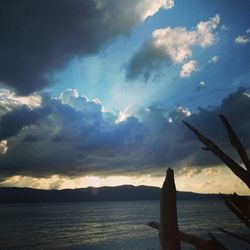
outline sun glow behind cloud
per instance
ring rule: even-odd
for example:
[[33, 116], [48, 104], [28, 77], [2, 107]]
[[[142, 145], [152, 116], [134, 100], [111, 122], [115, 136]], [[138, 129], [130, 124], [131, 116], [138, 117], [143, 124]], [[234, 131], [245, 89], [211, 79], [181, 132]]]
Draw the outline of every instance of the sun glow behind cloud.
[[148, 0], [144, 1], [139, 1], [139, 2], [135, 8], [136, 10], [139, 14], [142, 21], [145, 21], [148, 17], [152, 16], [157, 12], [158, 12], [160, 8], [169, 9], [173, 8], [174, 6], [174, 0], [158, 0], [150, 1], [152, 0]]
[[[0, 183], [0, 186], [7, 186], [26, 187], [44, 189], [68, 189], [92, 187], [113, 186], [128, 185], [132, 185], [136, 186], [143, 185], [161, 187], [164, 180], [164, 172], [161, 176], [156, 176], [149, 174], [145, 174], [130, 176], [126, 175], [102, 176], [89, 175], [82, 177], [70, 177], [55, 175], [45, 178], [38, 178], [26, 176], [13, 176], [8, 178]], [[245, 184], [241, 181], [228, 169], [222, 166], [217, 166], [217, 167], [201, 169], [199, 168], [184, 168], [180, 169], [175, 172], [177, 190], [182, 191], [190, 191], [200, 193], [233, 193], [236, 189], [238, 194], [249, 195], [249, 191]]]
[[3, 110], [10, 111], [14, 108], [18, 106], [25, 105], [29, 107], [30, 108], [36, 108], [40, 106], [42, 101], [42, 97], [38, 94], [35, 93], [27, 96], [24, 96], [16, 95], [16, 93], [5, 88], [0, 88], [0, 103], [1, 111]]

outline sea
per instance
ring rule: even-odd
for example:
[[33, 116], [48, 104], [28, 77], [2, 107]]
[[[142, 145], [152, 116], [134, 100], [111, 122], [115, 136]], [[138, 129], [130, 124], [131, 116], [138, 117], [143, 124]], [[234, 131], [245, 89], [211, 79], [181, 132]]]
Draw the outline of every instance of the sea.
[[[90, 202], [68, 203], [30, 203], [8, 204], [0, 204], [0, 249], [7, 250], [11, 249], [30, 250], [94, 250], [156, 250], [160, 249], [158, 231], [147, 226], [148, 221], [159, 221], [159, 201], [125, 201], [121, 202]], [[208, 232], [212, 232], [214, 236], [224, 244], [229, 249], [250, 249], [250, 246], [219, 231], [218, 226], [236, 233], [244, 234], [248, 233], [246, 228], [225, 206], [221, 200], [184, 200], [177, 203], [178, 213], [179, 229], [185, 232], [190, 233], [205, 239], [209, 239]], [[195, 249], [187, 244], [182, 244], [182, 249]]]

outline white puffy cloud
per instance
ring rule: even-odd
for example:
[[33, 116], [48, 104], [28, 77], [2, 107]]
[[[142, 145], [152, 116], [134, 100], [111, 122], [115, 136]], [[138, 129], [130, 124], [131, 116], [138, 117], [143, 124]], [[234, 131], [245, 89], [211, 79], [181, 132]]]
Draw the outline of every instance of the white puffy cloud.
[[201, 46], [205, 48], [210, 46], [214, 43], [215, 37], [213, 33], [214, 30], [216, 29], [220, 22], [220, 17], [217, 13], [215, 16], [211, 18], [207, 21], [206, 22], [202, 21], [196, 26], [196, 43]]
[[219, 56], [212, 56], [208, 61], [208, 63], [212, 63], [216, 64], [219, 60], [220, 59]]
[[[160, 66], [161, 62], [168, 61], [177, 64], [185, 65], [184, 68], [188, 67], [194, 71], [197, 65], [194, 63], [193, 56], [192, 52], [194, 47], [199, 47], [206, 48], [210, 46], [215, 43], [215, 35], [214, 31], [218, 26], [220, 22], [220, 17], [217, 13], [215, 16], [211, 18], [207, 21], [202, 21], [198, 23], [194, 29], [188, 30], [184, 27], [177, 27], [173, 28], [169, 27], [164, 28], [155, 30], [152, 35], [152, 39], [146, 42], [140, 50], [131, 59], [128, 65], [127, 70], [127, 78], [132, 79], [139, 76], [139, 75], [143, 75], [147, 79], [151, 72], [159, 69], [159, 67], [155, 67], [155, 65]], [[184, 74], [184, 70], [181, 76], [189, 76], [190, 73]]]
[[143, 21], [147, 18], [154, 15], [155, 13], [159, 11], [160, 8], [169, 9], [173, 8], [174, 6], [174, 0], [153, 0], [155, 1], [149, 0], [140, 0], [135, 7], [135, 10], [139, 13], [140, 17]]
[[243, 45], [249, 43], [250, 41], [250, 29], [248, 29], [246, 30], [244, 35], [240, 35], [235, 38], [235, 43], [239, 45]]
[[62, 104], [66, 104], [78, 111], [94, 112], [96, 113], [100, 112], [104, 110], [104, 108], [100, 100], [96, 98], [92, 100], [90, 100], [85, 96], [84, 95], [80, 96], [77, 91], [76, 89], [67, 89], [62, 93], [60, 94], [59, 99], [61, 99], [62, 103]]
[[[105, 21], [112, 19], [113, 10], [117, 11], [122, 19], [123, 23], [125, 21], [129, 23], [129, 19], [131, 23], [131, 20], [136, 19], [142, 22], [146, 20], [147, 18], [156, 14], [161, 8], [166, 9], [170, 9], [174, 7], [174, 0], [134, 0], [119, 1], [101, 0], [95, 0], [97, 9], [101, 11], [105, 11]], [[118, 21], [121, 22], [121, 20]]]
[[204, 81], [200, 81], [196, 88], [196, 91], [199, 91], [204, 89], [205, 87], [206, 89], [206, 83]]
[[85, 96], [79, 96], [77, 90], [73, 89], [68, 89], [66, 90], [60, 94], [59, 99], [61, 99], [62, 103], [70, 106], [75, 109], [79, 111], [83, 110], [84, 106], [88, 100], [89, 99]]
[[160, 48], [163, 53], [171, 58], [174, 62], [179, 63], [183, 63], [185, 59], [186, 59], [192, 56], [192, 46], [200, 46], [205, 48], [212, 45], [215, 39], [213, 32], [217, 27], [220, 21], [219, 15], [218, 14], [206, 21], [206, 22], [202, 21], [198, 24], [194, 30], [189, 31], [185, 28], [179, 27], [173, 29], [169, 27], [162, 29], [155, 30], [153, 33], [153, 44], [156, 48]]
[[42, 97], [40, 95], [36, 94], [25, 96], [17, 96], [15, 92], [13, 92], [8, 89], [0, 89], [0, 117], [7, 112], [8, 112], [19, 106], [25, 105], [26, 106], [32, 109], [32, 108], [36, 108], [40, 106], [42, 101]]
[[235, 38], [235, 43], [241, 45], [243, 45], [250, 42], [250, 38], [246, 36], [242, 35], [239, 36]]
[[192, 52], [191, 47], [195, 42], [195, 38], [194, 33], [190, 32], [187, 32], [186, 28], [182, 28], [178, 27], [173, 29], [169, 27], [167, 27], [167, 28], [155, 30], [153, 33], [153, 37], [152, 46], [153, 46], [158, 49], [164, 54], [169, 57], [176, 63], [181, 63], [188, 57], [192, 56]]
[[206, 86], [205, 82], [203, 81], [202, 80], [199, 84], [199, 86], [204, 87]]
[[185, 78], [189, 78], [192, 72], [198, 71], [197, 70], [197, 62], [194, 60], [190, 60], [190, 61], [182, 65], [182, 67], [180, 73], [180, 77]]
[[6, 153], [8, 149], [7, 144], [7, 140], [0, 140], [0, 156]]

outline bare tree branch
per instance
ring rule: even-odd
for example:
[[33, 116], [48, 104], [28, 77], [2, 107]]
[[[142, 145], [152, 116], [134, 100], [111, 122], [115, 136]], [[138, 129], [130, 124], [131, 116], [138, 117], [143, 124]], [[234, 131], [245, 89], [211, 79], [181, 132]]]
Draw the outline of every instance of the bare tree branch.
[[[181, 231], [179, 231], [179, 236], [181, 240], [182, 241], [192, 245], [196, 247], [196, 249], [205, 250], [226, 250], [226, 249], [213, 235], [211, 240], [205, 240], [191, 234], [188, 234]], [[152, 221], [148, 223], [148, 227], [149, 226], [157, 230], [161, 229], [160, 228], [160, 223]]]
[[231, 169], [233, 173], [237, 176], [250, 188], [250, 174], [238, 164], [230, 157], [221, 150], [214, 142], [203, 135], [196, 129], [185, 121], [182, 122], [197, 136], [197, 138], [206, 146], [206, 150], [209, 150], [221, 160]]
[[220, 114], [219, 116], [221, 119], [223, 124], [226, 129], [231, 143], [233, 147], [235, 147], [245, 166], [248, 171], [250, 171], [250, 162], [245, 150], [241, 142], [234, 131], [231, 126], [227, 120], [224, 116]]
[[227, 197], [224, 195], [222, 195], [222, 196], [224, 200], [225, 205], [242, 221], [247, 227], [250, 227], [250, 219], [249, 219], [247, 214], [244, 212], [242, 207], [240, 207], [236, 199], [241, 199], [241, 196], [237, 196], [235, 195], [232, 197]]
[[250, 239], [240, 235], [238, 235], [232, 232], [226, 230], [219, 227], [217, 228], [224, 233], [225, 233], [236, 238], [248, 243], [249, 245], [250, 243]]

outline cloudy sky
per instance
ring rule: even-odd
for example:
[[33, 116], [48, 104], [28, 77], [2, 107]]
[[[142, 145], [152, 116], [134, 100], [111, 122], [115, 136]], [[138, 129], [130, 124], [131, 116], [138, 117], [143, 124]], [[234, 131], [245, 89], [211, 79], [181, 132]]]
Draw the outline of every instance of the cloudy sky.
[[186, 120], [212, 139], [229, 154], [241, 163], [231, 146], [217, 114], [224, 114], [231, 123], [246, 148], [250, 153], [250, 57], [250, 1], [208, 0], [77, 0], [73, 1], [41, 0], [1, 0], [0, 10], [0, 186], [24, 186], [38, 188], [73, 188], [108, 185], [112, 186], [124, 184], [161, 186], [166, 170], [170, 165], [175, 169], [177, 189], [198, 192], [230, 192], [249, 193], [244, 184], [239, 180], [216, 158], [209, 152], [201, 150], [202, 145], [181, 121]]

